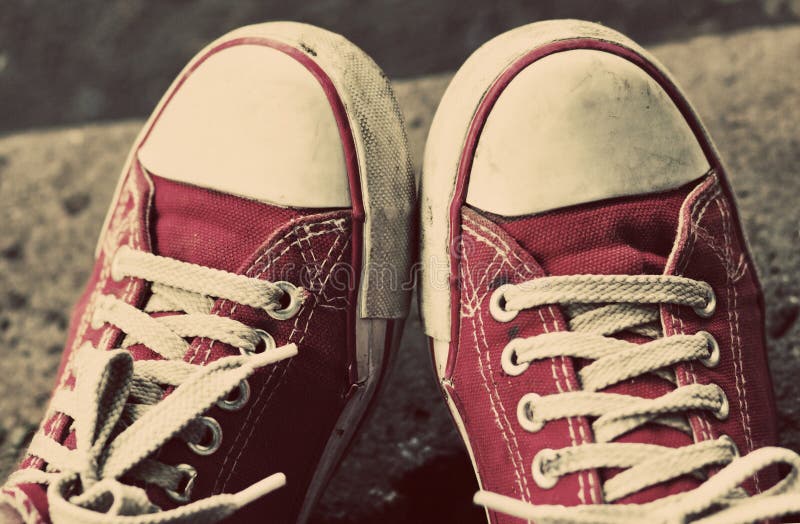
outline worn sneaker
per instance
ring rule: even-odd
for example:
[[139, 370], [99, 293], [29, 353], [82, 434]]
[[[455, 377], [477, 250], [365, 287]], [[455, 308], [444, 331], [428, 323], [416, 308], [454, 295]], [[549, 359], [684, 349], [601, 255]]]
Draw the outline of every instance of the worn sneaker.
[[[674, 522], [749, 522], [800, 511], [800, 456], [772, 446], [776, 441], [776, 417], [763, 337], [763, 302], [723, 166], [701, 123], [663, 67], [632, 41], [604, 27], [579, 21], [554, 21], [524, 26], [494, 39], [475, 52], [454, 77], [435, 116], [427, 145], [422, 179], [422, 312], [440, 383], [472, 459], [481, 489], [474, 499], [486, 508], [490, 522]], [[779, 484], [779, 464], [792, 470]]]
[[415, 190], [400, 113], [386, 77], [366, 55], [342, 37], [314, 27], [293, 23], [271, 23], [241, 28], [217, 40], [195, 57], [170, 87], [133, 146], [99, 241], [95, 268], [74, 315], [50, 408], [19, 468], [2, 489], [2, 501], [26, 522], [212, 522], [236, 513], [236, 521], [303, 522], [370, 402], [399, 334], [410, 296], [397, 285], [409, 271], [413, 242], [409, 241]]

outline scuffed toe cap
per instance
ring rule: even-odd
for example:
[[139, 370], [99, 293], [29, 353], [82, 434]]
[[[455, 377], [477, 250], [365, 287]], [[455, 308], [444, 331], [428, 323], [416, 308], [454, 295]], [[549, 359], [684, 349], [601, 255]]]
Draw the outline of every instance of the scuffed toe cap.
[[626, 59], [604, 51], [581, 49], [552, 54], [537, 61], [522, 70], [501, 93], [487, 119], [479, 139], [469, 180], [467, 202], [480, 209], [506, 216], [520, 216], [615, 197], [649, 193], [674, 188], [700, 177], [709, 170], [709, 162], [685, 119], [663, 88], [641, 68]]
[[332, 107], [322, 86], [307, 67], [289, 54], [265, 45], [239, 44], [213, 51], [191, 73], [168, 102], [138, 154], [140, 162], [151, 172], [163, 177], [282, 206], [324, 208], [350, 206], [350, 197], [342, 142]]

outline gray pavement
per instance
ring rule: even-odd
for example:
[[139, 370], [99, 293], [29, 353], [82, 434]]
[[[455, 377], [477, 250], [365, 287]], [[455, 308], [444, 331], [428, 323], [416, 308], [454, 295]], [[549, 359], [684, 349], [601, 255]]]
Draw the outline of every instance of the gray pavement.
[[[37, 425], [45, 407], [58, 362], [72, 303], [76, 300], [91, 267], [94, 243], [122, 163], [141, 121], [124, 122], [21, 133], [0, 138], [0, 191], [7, 205], [0, 206], [0, 459], [0, 478], [9, 471]], [[767, 339], [780, 414], [781, 443], [800, 451], [800, 331], [797, 320], [800, 313], [800, 176], [800, 25], [777, 28], [755, 29], [724, 36], [709, 36], [653, 47], [653, 51], [673, 72], [708, 125], [727, 163], [767, 297]], [[312, 522], [319, 524], [429, 522], [436, 515], [447, 515], [445, 522], [481, 523], [481, 514], [469, 502], [476, 487], [470, 466], [435, 385], [417, 313], [410, 317], [396, 366], [375, 409], [327, 491]], [[419, 168], [425, 136], [435, 107], [451, 75], [443, 74], [396, 82], [396, 89], [408, 123], [415, 167]]]

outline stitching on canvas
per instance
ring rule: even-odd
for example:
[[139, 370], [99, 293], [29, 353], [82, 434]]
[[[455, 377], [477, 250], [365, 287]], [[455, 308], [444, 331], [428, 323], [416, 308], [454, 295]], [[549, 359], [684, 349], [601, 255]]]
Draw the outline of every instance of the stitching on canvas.
[[[713, 181], [697, 199], [693, 204], [690, 214], [689, 234], [687, 238], [687, 249], [680, 262], [680, 268], [677, 274], [682, 274], [695, 249], [698, 236], [697, 228], [714, 199], [721, 194], [721, 188], [715, 175]], [[705, 415], [699, 414], [696, 418], [701, 435], [703, 440], [712, 440], [714, 433], [710, 423]], [[684, 333], [685, 329], [682, 318], [676, 318], [676, 307], [669, 307], [674, 332]], [[683, 372], [684, 380], [694, 383], [698, 382], [694, 368], [690, 363]], [[680, 324], [680, 330], [677, 332], [676, 319]]]
[[[502, 252], [506, 257], [509, 255], [513, 257], [526, 271], [534, 275], [539, 276], [544, 274], [540, 269], [530, 267], [527, 262], [523, 260], [515, 250], [511, 248], [507, 242], [495, 232], [466, 215], [464, 215], [465, 221], [475, 226], [496, 240], [499, 245], [505, 250], [501, 251], [496, 245], [485, 242], [498, 252]], [[488, 241], [488, 236], [484, 238]], [[464, 228], [463, 223], [461, 228]]]
[[[306, 242], [307, 246], [306, 248], [301, 248], [299, 251], [304, 263], [308, 267], [316, 269], [310, 280], [313, 287], [317, 290], [322, 290], [324, 287], [321, 282], [322, 274], [321, 268], [316, 270], [317, 257], [314, 251], [313, 245], [310, 241], [311, 235], [310, 237], [311, 232], [308, 225], [304, 225], [302, 228], [306, 235], [302, 239], [297, 232], [299, 228], [294, 228], [295, 234], [298, 243]], [[328, 258], [338, 242], [340, 237], [337, 236], [334, 242], [331, 246], [328, 253], [323, 261], [323, 265], [327, 262]], [[306, 254], [311, 255], [311, 262], [310, 264]]]
[[[342, 259], [346, 251], [349, 244], [349, 239], [347, 239], [340, 250], [335, 262], [332, 263], [329, 269], [326, 277], [322, 280], [320, 290], [324, 290], [333, 274], [333, 269]], [[298, 345], [303, 342], [308, 331], [307, 329], [316, 308], [319, 304], [315, 302], [314, 307], [310, 308], [310, 312], [300, 338], [297, 342]], [[331, 249], [327, 254], [320, 267], [323, 268], [328, 261], [333, 259], [333, 252]], [[342, 236], [337, 235], [334, 245], [338, 245], [338, 240], [342, 238]], [[297, 323], [296, 322], [292, 334], [294, 335]]]
[[[301, 242], [308, 237], [299, 238], [296, 232], [296, 228], [292, 227], [283, 236], [268, 247], [253, 263], [247, 273], [257, 271], [251, 278], [259, 278], [276, 262], [292, 248], [296, 247], [302, 250]], [[334, 224], [334, 227], [324, 228], [318, 231], [311, 232], [309, 227], [309, 238], [327, 234], [339, 231], [343, 231], [343, 218], [337, 219], [329, 219], [324, 221], [311, 224], [309, 226], [320, 226]], [[232, 308], [227, 315], [230, 316], [236, 312], [238, 305], [227, 300], [221, 300], [217, 310], [222, 312], [228, 307]], [[217, 341], [212, 341], [207, 347], [200, 363], [206, 363]], [[202, 348], [203, 344], [199, 344], [190, 351], [189, 363], [195, 363], [198, 351]], [[279, 247], [285, 244], [287, 245], [279, 253], [265, 262], [264, 259]], [[289, 244], [286, 243], [289, 237], [294, 234], [297, 239]]]
[[[243, 427], [249, 427], [249, 431], [229, 469], [226, 477], [222, 484], [220, 489], [224, 490], [237, 467], [244, 451], [271, 399], [285, 377], [292, 360], [290, 359], [281, 369], [280, 376], [276, 374], [278, 366], [274, 366], [261, 389], [256, 400], [248, 411]], [[300, 343], [304, 338], [311, 320], [316, 304], [306, 309], [310, 312], [306, 317], [304, 326], [302, 331], [298, 330], [299, 320], [305, 315], [298, 315], [295, 319], [289, 338], [290, 342], [297, 333], [301, 333]], [[227, 464], [243, 433], [239, 432], [233, 444], [230, 448], [221, 466], [213, 488], [216, 490]], [[279, 256], [269, 260], [257, 274], [255, 278], [259, 277], [288, 250], [283, 250]], [[302, 250], [301, 240], [306, 240], [312, 236], [319, 236], [322, 232], [312, 233], [309, 228], [304, 228], [307, 235], [292, 244]], [[338, 222], [338, 227], [331, 228], [323, 231], [327, 233], [335, 233], [344, 232], [343, 223], [345, 219], [333, 219]], [[264, 399], [264, 393], [276, 375], [278, 380], [270, 389], [269, 393]], [[258, 405], [260, 405], [259, 413], [251, 424], [250, 421]], [[257, 262], [263, 260], [264, 254], [258, 258]], [[326, 224], [333, 221], [326, 221], [317, 224]], [[341, 253], [344, 253], [344, 247], [349, 242], [345, 242]], [[311, 295], [315, 301], [317, 295]], [[284, 238], [289, 237], [289, 231]], [[329, 252], [328, 257], [333, 253]]]
[[[258, 257], [251, 267], [251, 271], [263, 263], [263, 266], [257, 269], [254, 278], [260, 277], [293, 246], [303, 249], [298, 240], [290, 244], [288, 248], [281, 251], [276, 257], [264, 260], [269, 253], [285, 242], [288, 237], [293, 234], [297, 237], [296, 228], [291, 228], [284, 236], [273, 244]], [[276, 388], [277, 384], [270, 389], [270, 393], [264, 401], [261, 411], [252, 426], [250, 424], [251, 418], [255, 412], [256, 406], [262, 403], [263, 395], [273, 378], [277, 376], [279, 367], [282, 371], [278, 381], [284, 375], [290, 361], [284, 366], [273, 366], [262, 387], [256, 400], [252, 405], [242, 427], [250, 427], [249, 438]], [[239, 432], [233, 444], [226, 454], [215, 482], [215, 490], [229, 460], [243, 433]], [[246, 444], [246, 440], [239, 452], [233, 464], [223, 485], [223, 489], [229, 480], [241, 455]], [[290, 342], [297, 331], [298, 322], [302, 315], [298, 315], [294, 321], [292, 330], [289, 337]], [[234, 304], [229, 315], [233, 315], [236, 309], [236, 304]], [[329, 220], [318, 224], [330, 223]], [[326, 232], [335, 232], [334, 228]]]
[[[722, 261], [725, 267], [728, 284], [728, 316], [736, 381], [741, 420], [748, 449], [748, 453], [754, 449], [748, 401], [747, 386], [744, 370], [741, 335], [739, 328], [738, 305], [738, 294], [735, 277], [741, 271], [742, 276], [744, 272], [741, 268], [742, 257], [739, 260], [739, 264], [734, 268], [733, 253], [733, 241], [730, 229], [732, 219], [726, 202], [719, 199], [716, 204], [722, 217], [726, 258]], [[754, 485], [757, 492], [761, 492], [757, 475], [753, 475]]]
[[[511, 446], [507, 445], [509, 452], [518, 469], [515, 473], [522, 482], [522, 491], [524, 491], [526, 501], [531, 501], [531, 496], [525, 470], [525, 463], [521, 453], [515, 430], [508, 417], [507, 412], [500, 396], [496, 381], [491, 380], [492, 392], [500, 409], [499, 410], [498, 421], [500, 416], [508, 429], [510, 436], [511, 443], [513, 443], [513, 451]], [[479, 312], [474, 318], [473, 323], [477, 326], [479, 321], [479, 332], [485, 349], [483, 353], [486, 360], [486, 364], [488, 369], [489, 377], [494, 377], [494, 372], [491, 363], [491, 355], [486, 337], [483, 319], [483, 314]], [[478, 346], [480, 352], [481, 346]]]
[[[487, 370], [492, 375], [490, 355], [483, 325], [481, 312], [476, 309], [477, 314], [470, 317], [474, 342], [478, 358], [479, 369], [483, 384], [488, 394], [491, 408], [495, 422], [500, 430], [511, 460], [515, 467], [514, 472], [516, 482], [521, 494], [525, 496], [527, 501], [530, 501], [530, 492], [528, 486], [523, 462], [513, 428], [510, 424], [508, 430], [511, 434], [511, 439], [501, 418], [498, 405], [502, 408], [502, 404], [496, 384], [490, 386], [483, 360], [485, 354]], [[462, 239], [462, 251], [464, 255], [462, 259], [462, 279], [465, 287], [465, 291], [475, 304], [479, 304], [481, 300], [478, 295], [478, 290], [473, 286], [470, 277], [468, 254], [463, 249], [463, 237]], [[481, 351], [483, 346], [478, 337], [479, 332], [486, 348], [485, 352]], [[516, 449], [512, 450], [512, 438]], [[497, 248], [487, 243], [496, 250]], [[477, 320], [481, 321], [480, 327]], [[476, 240], [480, 239], [476, 235]]]
[[[543, 275], [542, 270], [534, 270], [515, 251], [510, 249], [509, 244], [496, 233], [465, 214], [462, 229], [468, 231], [477, 237], [475, 238], [500, 253], [500, 249], [486, 237], [477, 233], [465, 224], [473, 225], [490, 235], [499, 244], [506, 249], [504, 257], [512, 256], [517, 260], [518, 264], [525, 268], [529, 274], [537, 275]], [[585, 482], [584, 477], [588, 478], [589, 490], [593, 502], [597, 503], [597, 488], [593, 475], [587, 472], [581, 472], [578, 477], [579, 485], [579, 499], [585, 503]], [[573, 418], [568, 418], [568, 426], [573, 446], [578, 444]], [[556, 371], [555, 359], [551, 359], [551, 366], [558, 390], [563, 391], [563, 387]], [[568, 388], [573, 390], [567, 379], [566, 364], [562, 358], [562, 372]], [[583, 425], [579, 423], [578, 427], [581, 434], [581, 443], [588, 440]], [[557, 321], [552, 306], [548, 306], [554, 327], [558, 329]], [[517, 275], [523, 278], [526, 276], [511, 264]], [[547, 324], [540, 310], [539, 314], [542, 319], [543, 325], [547, 331]]]
[[[497, 403], [502, 411], [502, 416], [508, 426], [516, 455], [516, 461], [512, 451], [509, 446], [509, 450], [512, 459], [516, 464], [520, 472], [522, 483], [522, 487], [528, 498], [525, 500], [530, 500], [530, 492], [524, 465], [524, 460], [520, 453], [519, 444], [513, 426], [508, 419], [507, 414], [495, 382], [493, 391]], [[487, 268], [481, 281], [484, 283], [490, 271], [491, 266], [497, 263], [497, 268], [494, 272], [493, 279], [501, 271], [504, 263], [508, 263], [506, 256], [497, 246], [488, 241], [481, 235], [471, 230], [472, 235], [478, 240], [486, 244], [495, 251], [495, 256]], [[494, 375], [491, 364], [488, 341], [486, 339], [485, 330], [483, 322], [483, 312], [478, 308], [488, 293], [485, 293], [479, 296], [478, 289], [473, 285], [473, 289], [474, 303], [477, 308], [477, 317], [480, 322], [480, 331], [486, 350], [485, 354], [486, 358], [486, 363], [489, 368], [490, 377]], [[465, 283], [474, 284], [467, 278], [465, 277]], [[464, 259], [468, 256], [466, 250], [462, 249], [464, 253]]]
[[[600, 491], [599, 486], [596, 485], [594, 475], [587, 471], [582, 471], [579, 476], [580, 480], [584, 475], [588, 481], [589, 489], [589, 493], [592, 499], [593, 503], [598, 503], [597, 495]], [[577, 444], [583, 444], [590, 441], [586, 433], [586, 424], [580, 420], [570, 416], [569, 422], [571, 426], [574, 421], [577, 426], [581, 441]], [[566, 365], [567, 360], [564, 356], [558, 359], [560, 362], [562, 375], [565, 383], [569, 391], [574, 391], [575, 389], [569, 378], [569, 374]], [[555, 331], [562, 331], [557, 318], [552, 306], [548, 306], [547, 309], [552, 320]]]
[[[698, 229], [701, 228], [700, 223], [713, 202], [722, 193], [717, 179], [715, 176], [713, 184], [709, 186], [706, 193], [701, 196], [692, 211], [693, 217], [691, 221], [690, 236], [691, 242], [686, 256], [684, 259], [684, 270], [694, 252], [700, 234]], [[704, 415], [698, 415], [698, 419], [702, 428], [704, 440], [711, 440], [715, 438], [715, 433], [708, 418]], [[691, 382], [698, 383], [697, 377], [693, 363], [690, 363], [684, 376], [691, 379]], [[685, 333], [685, 329], [682, 318], [677, 318], [681, 329], [681, 333]]]
[[[335, 302], [336, 299], [345, 298], [344, 296], [329, 296], [329, 291], [326, 286], [327, 282], [331, 277], [336, 266], [342, 259], [343, 256], [349, 245], [349, 239], [347, 239], [341, 249], [340, 255], [338, 256], [336, 261], [332, 263], [329, 273], [324, 282], [320, 282], [319, 291], [320, 295], [325, 299], [325, 303]], [[318, 275], [322, 274], [326, 263], [330, 260], [334, 251], [338, 246], [341, 236], [337, 235], [336, 237], [318, 270]], [[313, 258], [316, 264], [316, 257]], [[325, 304], [317, 304], [321, 306]], [[344, 307], [340, 307], [340, 309], [344, 309]]]
[[[559, 393], [563, 393], [565, 390], [561, 382], [561, 377], [558, 372], [555, 358], [550, 358], [551, 372], [557, 389]], [[578, 473], [578, 481], [579, 487], [577, 495], [582, 504], [586, 504], [584, 477], [583, 472]], [[567, 420], [568, 433], [573, 447], [577, 445], [577, 438], [573, 422], [573, 418], [569, 417]], [[545, 333], [551, 332], [543, 315], [543, 310], [539, 307], [538, 311]]]
[[723, 221], [723, 236], [726, 247], [726, 257], [720, 260], [726, 269], [726, 273], [728, 284], [728, 323], [731, 342], [731, 350], [734, 361], [734, 368], [736, 380], [736, 386], [743, 428], [749, 452], [753, 449], [750, 433], [750, 426], [746, 419], [746, 410], [744, 402], [746, 402], [746, 389], [743, 372], [743, 362], [741, 352], [741, 341], [736, 329], [736, 323], [734, 317], [735, 310], [737, 303], [737, 293], [735, 287], [732, 283], [730, 267], [732, 263], [730, 253], [730, 245], [731, 239], [729, 233], [728, 215], [724, 206], [717, 200], [717, 205]]

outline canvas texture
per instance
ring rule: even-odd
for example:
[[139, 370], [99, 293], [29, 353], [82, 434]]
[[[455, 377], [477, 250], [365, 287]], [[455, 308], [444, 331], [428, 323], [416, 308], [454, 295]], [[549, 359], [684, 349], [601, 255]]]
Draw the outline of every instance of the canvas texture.
[[[617, 441], [648, 443], [676, 447], [729, 434], [742, 454], [776, 442], [775, 410], [763, 336], [763, 305], [756, 276], [750, 263], [730, 194], [715, 172], [696, 182], [668, 192], [585, 204], [534, 216], [506, 219], [463, 207], [459, 259], [460, 310], [457, 342], [451, 345], [454, 372], [442, 382], [464, 422], [484, 489], [538, 504], [576, 505], [602, 503], [601, 484], [618, 471], [584, 471], [562, 477], [552, 489], [540, 489], [532, 479], [531, 463], [536, 453], [543, 448], [557, 449], [594, 441], [589, 419], [577, 418], [549, 422], [537, 433], [526, 432], [516, 420], [517, 401], [526, 393], [551, 394], [581, 388], [576, 373], [586, 363], [569, 357], [535, 361], [523, 375], [511, 378], [501, 370], [501, 353], [508, 340], [568, 329], [562, 310], [556, 305], [523, 310], [509, 323], [494, 321], [488, 309], [492, 290], [505, 283], [515, 284], [549, 275], [600, 274], [675, 274], [710, 283], [718, 299], [717, 311], [709, 320], [698, 317], [691, 308], [661, 306], [664, 336], [708, 330], [720, 344], [722, 359], [718, 366], [710, 369], [697, 363], [674, 366], [679, 385], [712, 382], [722, 387], [730, 403], [730, 415], [723, 422], [704, 412], [689, 415], [693, 435], [651, 423], [621, 436]], [[667, 381], [650, 375], [625, 381], [602, 391], [654, 398], [674, 389]], [[618, 503], [641, 503], [697, 487], [699, 480], [687, 475], [622, 498]], [[777, 472], [768, 470], [744, 486], [751, 492], [762, 490], [774, 483]], [[523, 522], [515, 518], [490, 512], [492, 523]], [[625, 334], [626, 340], [643, 343], [647, 338]]]
[[[259, 370], [250, 380], [251, 400], [239, 411], [228, 412], [215, 407], [208, 412], [223, 427], [222, 447], [211, 456], [199, 457], [179, 439], [169, 443], [159, 453], [157, 459], [168, 464], [190, 463], [199, 471], [193, 494], [195, 499], [219, 493], [238, 491], [273, 473], [282, 471], [292, 481], [284, 488], [244, 508], [242, 517], [268, 514], [277, 521], [290, 521], [295, 518], [324, 446], [343, 407], [349, 387], [348, 317], [350, 294], [351, 219], [349, 210], [316, 211], [280, 208], [148, 175], [135, 165], [125, 182], [96, 266], [75, 311], [57, 381], [57, 387], [73, 388], [75, 379], [71, 371], [71, 356], [84, 341], [107, 349], [119, 343], [120, 331], [107, 326], [93, 330], [88, 320], [99, 293], [113, 294], [133, 304], [143, 304], [149, 296], [148, 287], [133, 280], [116, 282], [109, 275], [109, 261], [119, 246], [127, 245], [177, 259], [270, 281], [285, 280], [303, 284], [309, 293], [300, 314], [284, 322], [271, 318], [264, 312], [218, 299], [212, 312], [270, 332], [278, 345], [294, 342], [300, 347], [298, 356]], [[48, 522], [46, 496], [41, 486], [5, 486], [3, 493], [19, 503], [14, 507], [30, 508], [30, 522]], [[238, 349], [197, 337], [184, 359], [202, 365], [230, 354], [238, 354]], [[72, 449], [76, 438], [69, 418], [59, 413], [48, 413], [39, 431]], [[141, 344], [129, 348], [136, 359], [161, 358]], [[46, 466], [38, 457], [27, 455], [19, 467], [41, 469]], [[165, 508], [174, 505], [162, 492], [150, 490], [150, 498]]]

